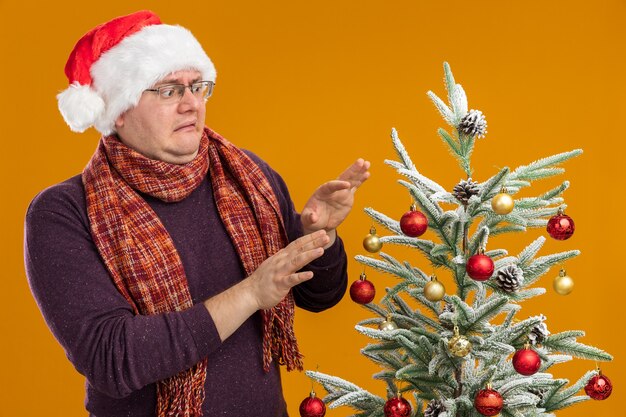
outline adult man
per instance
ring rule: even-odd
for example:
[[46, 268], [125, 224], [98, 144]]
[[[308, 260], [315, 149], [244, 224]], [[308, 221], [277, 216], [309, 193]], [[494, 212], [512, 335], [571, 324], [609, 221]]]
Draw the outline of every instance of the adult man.
[[305, 206], [300, 217], [295, 211], [283, 180], [255, 155], [242, 151], [205, 126], [205, 105], [215, 82], [215, 68], [195, 38], [184, 28], [162, 24], [155, 14], [145, 11], [117, 18], [90, 31], [77, 43], [65, 67], [71, 86], [58, 96], [60, 112], [73, 130], [82, 131], [94, 125], [103, 135], [97, 150], [81, 176], [76, 176], [39, 194], [29, 208], [26, 220], [25, 259], [30, 284], [44, 317], [75, 367], [87, 377], [87, 410], [94, 416], [286, 416], [280, 385], [279, 363], [290, 369], [301, 368], [301, 356], [296, 345], [292, 324], [294, 303], [316, 312], [338, 303], [346, 288], [346, 258], [335, 230], [352, 208], [354, 190], [368, 177], [369, 163], [359, 159], [335, 180], [320, 186]]

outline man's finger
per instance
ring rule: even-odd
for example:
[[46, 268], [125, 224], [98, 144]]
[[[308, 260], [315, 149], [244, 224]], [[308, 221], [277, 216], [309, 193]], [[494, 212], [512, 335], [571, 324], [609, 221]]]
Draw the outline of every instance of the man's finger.
[[344, 171], [338, 178], [340, 180], [348, 181], [355, 185], [359, 185], [369, 177], [369, 173], [368, 170], [370, 166], [370, 162], [360, 158]]
[[312, 249], [298, 253], [288, 257], [287, 261], [289, 266], [288, 267], [291, 272], [296, 271], [300, 269], [311, 262], [319, 257], [324, 253], [324, 249], [321, 247], [317, 247]]
[[310, 271], [303, 271], [288, 275], [284, 277], [284, 283], [290, 288], [295, 286], [312, 278], [314, 274]]
[[325, 230], [319, 230], [315, 232], [301, 237], [290, 243], [284, 250], [288, 253], [297, 252], [301, 253], [318, 247], [323, 247], [330, 240]]
[[352, 187], [352, 183], [348, 181], [344, 180], [332, 180], [321, 185], [319, 189], [323, 194], [331, 194], [338, 191], [346, 190]]

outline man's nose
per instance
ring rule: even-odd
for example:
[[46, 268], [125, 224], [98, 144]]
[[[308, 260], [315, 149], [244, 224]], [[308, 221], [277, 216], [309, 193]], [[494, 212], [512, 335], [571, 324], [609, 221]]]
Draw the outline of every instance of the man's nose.
[[196, 110], [201, 104], [201, 99], [197, 98], [191, 91], [191, 86], [186, 86], [184, 90], [181, 98], [179, 104], [179, 108], [181, 108], [185, 111], [192, 110]]

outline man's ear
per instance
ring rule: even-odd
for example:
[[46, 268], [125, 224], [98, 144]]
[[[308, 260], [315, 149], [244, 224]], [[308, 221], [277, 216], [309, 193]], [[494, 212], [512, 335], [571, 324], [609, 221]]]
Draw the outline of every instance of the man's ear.
[[116, 118], [118, 119], [115, 120], [115, 124], [116, 132], [120, 128], [124, 126], [125, 117], [126, 111]]

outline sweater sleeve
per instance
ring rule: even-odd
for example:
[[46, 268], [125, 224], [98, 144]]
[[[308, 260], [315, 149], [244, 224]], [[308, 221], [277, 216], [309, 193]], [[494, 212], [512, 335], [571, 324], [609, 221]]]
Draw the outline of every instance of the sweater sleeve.
[[74, 178], [51, 188], [39, 194], [30, 205], [25, 219], [25, 266], [30, 287], [46, 322], [77, 370], [84, 375], [95, 389], [115, 398], [121, 398], [147, 385], [174, 375], [194, 365], [220, 346], [221, 342], [214, 324], [206, 308], [200, 303], [184, 311], [149, 316], [135, 315], [127, 302], [115, 287], [99, 255], [90, 235], [81, 183]]
[[[347, 258], [341, 238], [338, 235], [332, 246], [328, 248], [322, 256], [302, 269], [314, 272], [314, 278], [293, 288], [293, 293], [297, 306], [312, 312], [319, 312], [334, 306], [342, 299], [347, 287]], [[281, 208], [281, 212], [289, 240], [293, 241], [303, 235], [302, 224], [300, 218], [300, 214], [296, 211], [287, 187], [282, 177], [257, 156], [251, 152], [246, 151], [265, 173], [268, 178], [277, 197]]]

